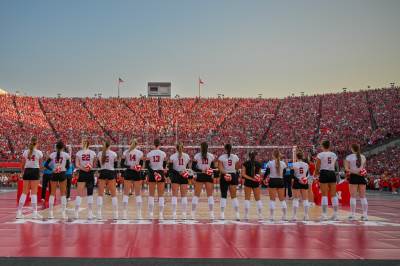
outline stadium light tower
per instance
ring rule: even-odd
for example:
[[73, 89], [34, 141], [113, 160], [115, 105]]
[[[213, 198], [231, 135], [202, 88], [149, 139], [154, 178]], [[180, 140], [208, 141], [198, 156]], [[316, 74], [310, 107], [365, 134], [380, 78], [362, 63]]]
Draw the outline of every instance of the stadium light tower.
[[262, 94], [260, 93], [258, 94], [258, 98], [262, 99], [260, 98], [262, 98]]

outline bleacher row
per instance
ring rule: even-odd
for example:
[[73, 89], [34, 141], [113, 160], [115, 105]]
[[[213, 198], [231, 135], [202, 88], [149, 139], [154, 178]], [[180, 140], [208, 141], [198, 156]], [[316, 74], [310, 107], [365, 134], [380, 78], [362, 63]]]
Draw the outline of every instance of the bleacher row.
[[[164, 144], [174, 145], [178, 131], [178, 139], [186, 145], [195, 145], [205, 140], [212, 145], [220, 145], [229, 142], [235, 145], [296, 145], [305, 149], [317, 144], [320, 140], [326, 138], [332, 141], [336, 151], [342, 156], [348, 153], [348, 146], [354, 142], [360, 143], [363, 148], [400, 135], [400, 88], [396, 87], [354, 92], [348, 92], [276, 99], [224, 98], [191, 98], [169, 99], [145, 98], [54, 98], [7, 95], [0, 96], [0, 160], [13, 161], [17, 160], [33, 134], [38, 137], [41, 149], [48, 152], [53, 150], [54, 142], [59, 138], [69, 144], [79, 144], [83, 136], [89, 137], [92, 143], [100, 145], [102, 138], [110, 138], [114, 143], [127, 144], [132, 136], [136, 137], [140, 143], [151, 143], [154, 137], [159, 137]], [[391, 156], [374, 156], [374, 160], [385, 157], [385, 162], [379, 161], [380, 168], [373, 164], [369, 170], [380, 174], [387, 165], [393, 165]], [[393, 174], [399, 174], [399, 167], [389, 167]]]

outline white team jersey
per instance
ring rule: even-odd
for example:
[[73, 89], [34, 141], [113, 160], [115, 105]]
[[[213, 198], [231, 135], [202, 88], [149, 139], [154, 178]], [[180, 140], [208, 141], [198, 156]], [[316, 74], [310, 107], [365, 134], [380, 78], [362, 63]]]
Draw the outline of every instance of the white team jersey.
[[325, 170], [334, 171], [335, 169], [335, 163], [337, 159], [337, 155], [335, 153], [328, 151], [326, 152], [324, 152], [318, 153], [317, 158], [320, 159], [321, 162], [320, 166], [320, 170]]
[[101, 162], [102, 158], [102, 152], [101, 150], [98, 154], [98, 159], [100, 163], [101, 166], [100, 169], [112, 170], [116, 169], [114, 168], [114, 164], [117, 158], [117, 154], [113, 151], [109, 150], [106, 151], [106, 156], [104, 164]]
[[54, 152], [50, 154], [49, 158], [50, 158], [53, 165], [55, 165], [56, 169], [58, 167], [60, 167], [60, 171], [64, 172], [65, 170], [66, 172], [66, 164], [67, 160], [71, 160], [71, 158], [69, 154], [65, 152], [61, 151], [58, 160], [57, 159], [57, 152]]
[[32, 154], [30, 158], [28, 158], [29, 152], [29, 150], [25, 150], [23, 153], [23, 158], [25, 158], [25, 163], [24, 168], [39, 168], [39, 160], [43, 158], [43, 154], [40, 150], [34, 149], [33, 150]]
[[94, 166], [94, 162], [96, 157], [96, 153], [93, 151], [89, 149], [81, 149], [83, 150], [79, 150], [76, 154], [75, 163], [79, 161], [79, 164], [81, 168], [85, 168], [88, 164], [89, 165], [92, 167]]
[[309, 169], [309, 165], [306, 163], [302, 161], [298, 161], [300, 162], [295, 162], [293, 163], [293, 167], [296, 178], [300, 179], [306, 177], [307, 177], [307, 173]]
[[281, 161], [280, 162], [280, 169], [279, 174], [277, 171], [275, 165], [275, 160], [272, 160], [267, 163], [267, 168], [271, 169], [270, 170], [269, 178], [283, 178], [283, 172], [286, 167], [286, 166], [285, 162]]
[[179, 172], [180, 172], [184, 171], [187, 167], [188, 162], [189, 164], [190, 159], [189, 155], [185, 153], [182, 153], [182, 155], [179, 159], [179, 152], [178, 154], [177, 152], [170, 156], [170, 160], [173, 164], [173, 169]]
[[359, 174], [361, 169], [364, 168], [365, 168], [366, 162], [366, 157], [363, 155], [361, 155], [361, 163], [360, 167], [357, 167], [357, 163], [356, 165], [357, 159], [357, 155], [355, 154], [351, 154], [346, 157], [346, 160], [349, 164], [350, 172], [355, 174]]
[[143, 156], [143, 152], [135, 148], [129, 152], [129, 150], [124, 151], [123, 156], [124, 159], [125, 157], [125, 164], [130, 167], [132, 167], [138, 165]]
[[239, 157], [235, 154], [230, 154], [229, 158], [227, 154], [223, 154], [217, 159], [222, 163], [224, 171], [228, 173], [235, 173], [236, 171], [236, 164], [239, 160]]
[[198, 162], [197, 163], [197, 168], [198, 168], [203, 171], [204, 171], [210, 168], [212, 162], [214, 161], [215, 157], [213, 154], [209, 153], [207, 153], [207, 158], [203, 158], [201, 153], [197, 153], [194, 157], [194, 161]]
[[166, 157], [166, 153], [165, 152], [158, 149], [157, 150], [153, 150], [148, 153], [146, 157], [149, 159], [150, 163], [150, 167], [154, 170], [163, 170], [163, 163]]

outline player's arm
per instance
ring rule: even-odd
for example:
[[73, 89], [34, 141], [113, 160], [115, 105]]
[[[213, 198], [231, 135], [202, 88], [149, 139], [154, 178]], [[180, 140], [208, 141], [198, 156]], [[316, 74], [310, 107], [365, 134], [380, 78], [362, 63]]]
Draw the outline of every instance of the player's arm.
[[319, 177], [319, 173], [321, 164], [321, 160], [318, 158], [317, 157], [316, 162], [314, 174], [315, 177]]

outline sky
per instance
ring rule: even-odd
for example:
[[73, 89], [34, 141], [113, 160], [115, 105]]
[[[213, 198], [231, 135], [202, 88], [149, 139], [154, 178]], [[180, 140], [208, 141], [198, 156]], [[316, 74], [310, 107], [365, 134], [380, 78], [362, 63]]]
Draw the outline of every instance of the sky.
[[147, 81], [172, 81], [172, 95], [178, 94], [182, 97], [192, 97], [197, 95], [198, 76], [205, 82], [201, 90], [202, 96], [215, 97], [219, 94], [234, 97], [256, 97], [259, 93], [266, 97], [284, 97], [302, 92], [308, 95], [318, 93], [336, 92], [345, 87], [351, 90], [388, 86], [391, 81], [400, 84], [400, 0], [394, 0], [208, 0], [63, 0], [0, 0], [0, 88], [29, 95], [54, 97], [59, 93], [64, 96], [94, 96], [97, 92], [107, 97], [117, 95], [117, 81], [120, 76], [125, 81], [121, 86], [121, 97], [134, 97], [146, 93]]

